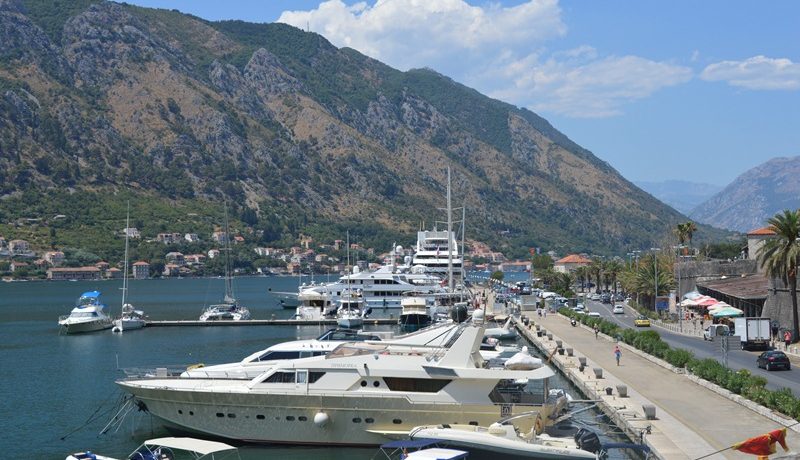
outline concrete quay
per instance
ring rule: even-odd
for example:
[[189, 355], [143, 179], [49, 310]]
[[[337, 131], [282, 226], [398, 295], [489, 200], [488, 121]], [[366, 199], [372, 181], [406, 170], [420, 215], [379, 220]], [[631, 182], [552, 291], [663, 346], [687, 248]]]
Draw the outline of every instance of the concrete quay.
[[[237, 321], [231, 320], [202, 321], [196, 320], [158, 320], [145, 322], [146, 327], [204, 327], [227, 326], [294, 326], [337, 325], [337, 319], [308, 320], [300, 319], [278, 319], [260, 320], [257, 319], [253, 320], [241, 320]], [[397, 325], [399, 320], [396, 318], [383, 318], [373, 319], [364, 319], [364, 325]]]
[[[650, 426], [651, 434], [644, 434], [644, 441], [659, 459], [696, 459], [707, 455], [707, 459], [742, 459], [754, 457], [727, 448], [736, 443], [784, 426], [787, 422], [779, 423], [699, 383], [688, 376], [660, 364], [624, 343], [619, 343], [622, 353], [621, 363], [617, 367], [612, 350], [617, 341], [600, 333], [596, 339], [593, 331], [585, 327], [573, 327], [567, 318], [551, 313], [546, 318], [532, 317], [530, 329], [518, 321], [517, 326], [521, 333], [547, 356], [553, 355], [551, 362], [585, 393], [588, 399], [600, 400], [599, 406], [632, 440], [639, 440], [642, 430]], [[800, 458], [800, 434], [790, 429], [787, 436], [790, 452], [785, 454], [779, 446], [774, 458]], [[563, 348], [573, 348], [574, 357], [552, 353], [557, 347], [556, 340], [561, 340]], [[552, 335], [552, 339], [537, 336], [534, 325], [538, 325]], [[643, 409], [647, 405], [655, 407], [655, 419], [648, 420]], [[619, 397], [618, 384], [627, 386], [627, 397]], [[580, 372], [578, 356], [586, 359], [586, 367]], [[602, 378], [596, 378], [594, 368], [602, 368]], [[605, 394], [608, 387], [612, 388], [612, 395]]]

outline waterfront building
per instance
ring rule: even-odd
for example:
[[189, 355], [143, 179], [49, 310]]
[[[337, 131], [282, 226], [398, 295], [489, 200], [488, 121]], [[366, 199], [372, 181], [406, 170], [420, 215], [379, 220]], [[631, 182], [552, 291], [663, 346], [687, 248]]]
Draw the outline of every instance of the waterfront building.
[[587, 266], [591, 263], [591, 260], [576, 254], [571, 254], [554, 262], [554, 266], [553, 267], [554, 271], [561, 273], [570, 273], [576, 270], [578, 267]]
[[139, 261], [134, 263], [132, 267], [133, 277], [135, 279], [146, 279], [150, 277], [150, 264], [144, 261]]
[[29, 267], [29, 264], [25, 262], [19, 261], [12, 261], [10, 264], [10, 272], [14, 272], [21, 269], [25, 269]]
[[47, 279], [52, 280], [101, 280], [101, 270], [93, 265], [88, 267], [66, 267], [60, 268], [56, 267], [48, 269], [47, 274]]
[[[758, 256], [758, 250], [764, 245], [766, 241], [775, 237], [776, 233], [768, 227], [764, 227], [762, 228], [754, 229], [747, 233], [747, 259], [753, 260], [757, 260]], [[760, 267], [757, 270], [762, 271]]]

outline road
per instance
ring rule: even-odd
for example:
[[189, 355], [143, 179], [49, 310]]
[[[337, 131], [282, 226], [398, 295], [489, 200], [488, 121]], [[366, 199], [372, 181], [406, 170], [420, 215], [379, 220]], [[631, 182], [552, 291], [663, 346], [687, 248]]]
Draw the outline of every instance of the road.
[[[756, 367], [756, 359], [761, 351], [745, 351], [736, 347], [728, 351], [728, 366], [733, 369], [746, 369], [754, 375], [759, 375], [764, 377], [768, 380], [767, 389], [776, 390], [784, 387], [791, 389], [794, 395], [800, 395], [800, 371], [797, 366], [793, 365], [791, 371], [767, 371]], [[722, 354], [719, 350], [719, 344], [715, 342], [704, 341], [701, 337], [694, 337], [676, 333], [657, 327], [651, 327], [658, 332], [664, 341], [674, 348], [682, 348], [692, 351], [697, 358], [711, 358], [722, 361]], [[613, 304], [606, 304], [596, 301], [586, 300], [584, 304], [589, 311], [596, 311], [605, 319], [616, 323], [627, 328], [635, 328], [632, 321], [639, 315], [631, 308], [625, 305], [625, 314], [612, 314]]]

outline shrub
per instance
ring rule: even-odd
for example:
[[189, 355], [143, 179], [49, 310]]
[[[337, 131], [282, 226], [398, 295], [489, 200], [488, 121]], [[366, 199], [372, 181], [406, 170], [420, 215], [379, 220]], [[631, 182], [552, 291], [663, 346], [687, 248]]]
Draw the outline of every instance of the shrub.
[[672, 365], [679, 368], [682, 368], [686, 367], [690, 360], [694, 359], [694, 354], [688, 350], [680, 349], [670, 349], [665, 353], [664, 359]]
[[742, 394], [744, 389], [750, 386], [750, 381], [751, 375], [749, 371], [745, 369], [741, 369], [735, 372], [729, 372], [727, 380], [725, 383], [726, 388], [734, 393], [738, 394]]

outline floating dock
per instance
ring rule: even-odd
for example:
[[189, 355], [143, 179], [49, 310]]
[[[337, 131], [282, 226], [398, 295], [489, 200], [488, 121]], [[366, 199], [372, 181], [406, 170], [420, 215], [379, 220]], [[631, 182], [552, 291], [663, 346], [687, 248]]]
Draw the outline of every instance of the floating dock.
[[[146, 327], [204, 327], [227, 326], [298, 326], [337, 325], [337, 319], [312, 320], [294, 319], [274, 319], [262, 320], [257, 319], [253, 320], [222, 320], [210, 321], [188, 320], [164, 320], [146, 321]], [[396, 318], [380, 318], [378, 319], [367, 319], [363, 321], [364, 326], [375, 325], [398, 325], [400, 321]]]

